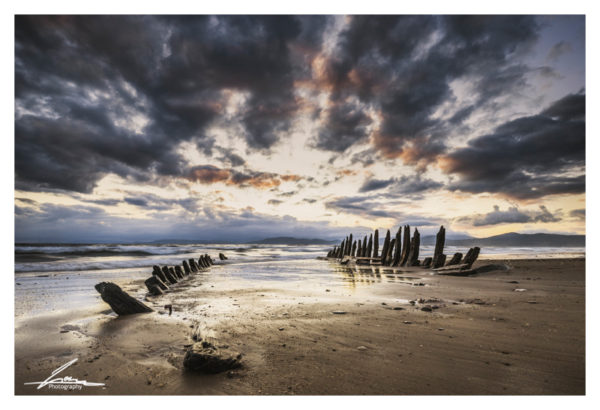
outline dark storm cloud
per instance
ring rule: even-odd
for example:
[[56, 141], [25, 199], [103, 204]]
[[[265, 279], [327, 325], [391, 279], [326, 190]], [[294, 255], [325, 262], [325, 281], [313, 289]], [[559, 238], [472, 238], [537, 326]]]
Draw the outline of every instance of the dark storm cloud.
[[376, 190], [379, 190], [387, 187], [391, 184], [394, 183], [395, 179], [391, 178], [393, 179], [383, 180], [373, 179], [365, 180], [365, 181], [359, 190], [359, 192], [368, 192]]
[[455, 99], [449, 84], [454, 80], [469, 76], [475, 87], [476, 107], [522, 86], [529, 68], [514, 62], [513, 57], [530, 46], [537, 37], [539, 26], [534, 16], [353, 16], [348, 26], [340, 35], [336, 50], [323, 70], [321, 81], [331, 90], [329, 114], [315, 146], [341, 152], [353, 144], [364, 140], [364, 132], [358, 126], [351, 130], [337, 126], [338, 116], [334, 114], [349, 101], [359, 98], [361, 110], [370, 107], [378, 111], [381, 117], [380, 129], [372, 137], [377, 150], [387, 158], [401, 157], [406, 163], [423, 167], [445, 151], [443, 139], [445, 126], [463, 121], [473, 112], [473, 107], [462, 108], [446, 123], [432, 115], [441, 104]]
[[333, 151], [342, 152], [352, 145], [368, 136], [366, 128], [373, 120], [359, 108], [349, 104], [339, 104], [327, 112], [326, 122], [327, 126], [321, 130], [317, 142], [316, 147], [321, 149]]
[[537, 115], [518, 118], [501, 125], [491, 134], [482, 136], [470, 141], [467, 147], [452, 152], [443, 159], [442, 166], [446, 172], [459, 175], [461, 179], [450, 185], [449, 189], [475, 193], [484, 192], [501, 193], [519, 199], [531, 199], [553, 194], [581, 193], [585, 192], [585, 176], [583, 170], [585, 163], [585, 94], [580, 93], [567, 96], [557, 101]]
[[586, 213], [585, 209], [574, 209], [576, 210], [572, 210], [569, 214], [570, 216], [581, 220], [585, 220]]
[[457, 219], [458, 222], [471, 224], [473, 226], [483, 226], [512, 223], [520, 223], [539, 222], [543, 223], [558, 222], [562, 220], [558, 215], [550, 212], [545, 206], [541, 205], [540, 207], [540, 211], [524, 211], [520, 210], [516, 207], [510, 207], [505, 211], [500, 210], [499, 206], [494, 206], [494, 211], [486, 214], [479, 214], [472, 216], [466, 216]]
[[405, 216], [401, 212], [388, 210], [381, 206], [381, 202], [375, 194], [371, 196], [361, 196], [339, 197], [333, 199], [325, 202], [325, 207], [336, 211], [340, 213], [354, 214], [366, 218], [389, 218], [398, 219]]
[[[104, 175], [112, 173], [139, 181], [150, 181], [155, 175], [178, 176], [185, 172], [184, 161], [174, 149], [180, 141], [193, 141], [206, 153], [211, 154], [214, 142], [204, 136], [205, 128], [224, 113], [227, 89], [247, 92], [248, 100], [239, 118], [250, 149], [268, 150], [289, 127], [292, 116], [298, 108], [293, 92], [295, 60], [319, 50], [326, 19], [289, 16], [167, 16], [17, 16], [15, 20], [16, 144], [16, 184], [18, 189], [60, 189], [89, 193]], [[242, 164], [243, 159], [230, 153], [224, 157], [234, 166]]]
[[391, 178], [387, 180], [378, 180], [374, 179], [366, 180], [358, 192], [366, 192], [378, 190], [388, 187], [392, 187], [389, 192], [394, 194], [407, 195], [417, 194], [422, 192], [439, 188], [444, 184], [427, 178], [423, 178], [418, 174], [414, 176], [403, 176], [399, 178]]

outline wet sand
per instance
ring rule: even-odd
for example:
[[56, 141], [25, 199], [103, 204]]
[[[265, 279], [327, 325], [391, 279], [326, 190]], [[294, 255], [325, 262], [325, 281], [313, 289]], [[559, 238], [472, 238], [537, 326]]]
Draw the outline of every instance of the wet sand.
[[[277, 282], [237, 282], [233, 285], [220, 275], [228, 266], [214, 267], [176, 286], [171, 293], [145, 302], [157, 312], [117, 318], [100, 299], [85, 309], [70, 311], [65, 307], [46, 315], [18, 316], [15, 320], [15, 394], [141, 394], [145, 395], [214, 394], [345, 394], [429, 395], [448, 394], [585, 394], [585, 259], [536, 260], [492, 261], [511, 267], [470, 277], [437, 276], [421, 270], [402, 273], [367, 268], [354, 272], [329, 262], [336, 286], [300, 283], [282, 286]], [[192, 343], [192, 331], [201, 324], [202, 334], [243, 353], [243, 368], [217, 375], [199, 375], [184, 371], [182, 364], [186, 348]], [[78, 361], [60, 374], [106, 385], [102, 387], [86, 387], [73, 391], [52, 390], [23, 384], [46, 379], [54, 369], [77, 357]], [[141, 281], [125, 283], [124, 290], [140, 295]], [[173, 303], [174, 313], [169, 317], [163, 305]], [[491, 263], [480, 260], [475, 266]]]

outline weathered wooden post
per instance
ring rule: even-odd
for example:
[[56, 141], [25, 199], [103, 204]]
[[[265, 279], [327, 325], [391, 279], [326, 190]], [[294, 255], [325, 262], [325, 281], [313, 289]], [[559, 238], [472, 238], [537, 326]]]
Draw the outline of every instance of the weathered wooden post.
[[129, 295], [125, 292], [116, 284], [109, 282], [102, 282], [95, 285], [95, 289], [100, 293], [102, 300], [109, 304], [113, 311], [119, 315], [123, 315], [152, 312], [153, 310]]
[[175, 270], [176, 274], [182, 278], [184, 277], [184, 272], [182, 270], [181, 266], [177, 265], [176, 267], [175, 265]]
[[175, 276], [171, 274], [167, 266], [163, 266], [162, 269], [162, 271], [169, 283], [174, 284], [178, 282], [178, 280]]
[[396, 239], [394, 238], [395, 239], [391, 239], [390, 244], [387, 250], [387, 254], [385, 257], [385, 266], [389, 266], [391, 264], [392, 260], [393, 253], [395, 244], [396, 243]]
[[463, 261], [463, 264], [468, 265], [464, 268], [466, 269], [470, 269], [472, 265], [476, 260], [477, 259], [480, 252], [480, 248], [479, 247], [475, 247], [470, 249], [469, 250]]
[[445, 254], [442, 258], [445, 241], [445, 227], [441, 226], [439, 231], [436, 236], [436, 242], [433, 256], [432, 261], [432, 267], [437, 268], [443, 266], [445, 259]]
[[161, 270], [159, 266], [155, 265], [153, 267], [153, 275], [158, 277], [164, 283], [168, 283], [168, 279], [167, 278]]
[[366, 234], [363, 240], [362, 249], [362, 253], [361, 255], [362, 257], [366, 257], [367, 255], [367, 237]]
[[407, 266], [419, 266], [418, 256], [419, 258], [420, 239], [420, 235], [416, 227], [411, 243], [410, 250], [408, 258]]
[[198, 272], [197, 264], [195, 262], [193, 258], [191, 259], [188, 260], [188, 261], [191, 271], [194, 273]]
[[155, 296], [162, 295], [163, 293], [163, 288], [166, 289], [166, 287], [157, 277], [153, 275], [144, 282], [150, 294]]
[[426, 257], [423, 261], [423, 262], [421, 266], [427, 268], [429, 268], [431, 265], [432, 261], [432, 257]]
[[458, 252], [453, 255], [452, 259], [448, 262], [447, 266], [455, 265], [459, 264], [461, 260], [463, 255], [459, 252]]
[[356, 255], [357, 257], [361, 257], [362, 255], [362, 248], [361, 241], [360, 238], [357, 242], [357, 250]]
[[189, 275], [191, 271], [189, 266], [187, 262], [187, 261], [184, 260], [182, 263], [185, 273]]
[[394, 256], [393, 256], [391, 265], [394, 266], [398, 266], [400, 262], [401, 254], [401, 233], [402, 229], [401, 225], [397, 231], [395, 245], [396, 243], [395, 249]]
[[354, 240], [352, 245], [351, 256], [354, 257], [355, 257], [356, 254], [357, 242], [358, 241]]
[[381, 264], [384, 265], [385, 263], [385, 259], [387, 255], [388, 249], [390, 245], [390, 230], [388, 229], [385, 237], [381, 255]]
[[378, 229], [376, 229], [374, 233], [374, 241], [373, 246], [374, 244], [373, 258], [377, 258], [379, 255], [378, 256], [379, 244], [379, 238]]
[[404, 226], [403, 241], [402, 253], [401, 260], [399, 266], [405, 266], [408, 260], [410, 249], [411, 240], [410, 237], [410, 228], [409, 224]]
[[370, 233], [369, 240], [367, 247], [367, 257], [371, 257], [372, 253], [373, 241], [373, 235], [371, 234]]
[[181, 279], [183, 279], [183, 276], [180, 277], [175, 271], [176, 270], [171, 267], [169, 268], [169, 272], [171, 272], [171, 275], [175, 276], [178, 280]]

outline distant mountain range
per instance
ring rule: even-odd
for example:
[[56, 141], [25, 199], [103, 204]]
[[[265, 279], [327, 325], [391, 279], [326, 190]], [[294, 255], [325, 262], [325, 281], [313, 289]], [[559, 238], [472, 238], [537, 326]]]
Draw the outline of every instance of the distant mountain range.
[[338, 242], [336, 241], [326, 240], [314, 238], [312, 239], [303, 238], [287, 237], [275, 237], [271, 238], [266, 238], [261, 240], [248, 242], [254, 244], [275, 244], [298, 245], [321, 245], [334, 244]]
[[[573, 235], [551, 234], [538, 233], [534, 234], [521, 234], [514, 232], [483, 238], [446, 239], [445, 244], [451, 246], [466, 246], [470, 247], [475, 246], [514, 247], [585, 247], [585, 235]], [[422, 238], [421, 244], [425, 245], [435, 245], [436, 236], [427, 236]]]
[[[513, 232], [484, 238], [476, 238], [463, 235], [455, 237], [447, 237], [445, 244], [449, 246], [464, 246], [469, 247], [478, 246], [482, 247], [486, 246], [503, 247], [585, 247], [585, 235], [573, 235], [551, 234], [538, 233], [534, 234], [521, 234]], [[283, 245], [333, 245], [337, 244], [342, 240], [327, 240], [316, 238], [274, 237], [259, 240], [244, 242], [248, 244]], [[230, 244], [233, 242], [221, 241], [194, 240], [180, 239], [160, 239], [150, 243], [194, 244]], [[421, 237], [421, 245], [434, 245], [437, 238], [433, 235]], [[379, 242], [383, 242], [382, 237]]]

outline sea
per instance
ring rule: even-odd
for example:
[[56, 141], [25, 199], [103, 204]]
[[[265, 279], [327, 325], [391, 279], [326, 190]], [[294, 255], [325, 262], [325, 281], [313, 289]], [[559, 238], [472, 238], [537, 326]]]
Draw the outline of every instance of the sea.
[[[339, 275], [339, 265], [318, 258], [326, 255], [333, 245], [271, 245], [229, 244], [167, 244], [15, 244], [15, 315], [20, 316], [55, 310], [79, 307], [100, 300], [93, 286], [102, 281], [121, 283], [145, 279], [151, 275], [153, 265], [179, 265], [184, 261], [208, 253], [218, 264], [210, 268], [214, 278], [218, 277], [221, 284], [238, 288], [264, 286], [288, 286], [300, 288], [304, 286], [325, 287], [345, 286], [344, 277]], [[585, 258], [585, 248], [526, 248], [490, 247], [481, 249], [480, 259], [498, 260], [505, 259], [555, 258]], [[434, 246], [420, 246], [420, 259], [432, 255]], [[444, 251], [448, 256], [458, 252], [465, 253], [467, 249], [449, 246]], [[142, 283], [137, 292], [137, 297], [142, 297], [146, 290]], [[219, 262], [218, 253], [224, 253], [229, 259]]]

